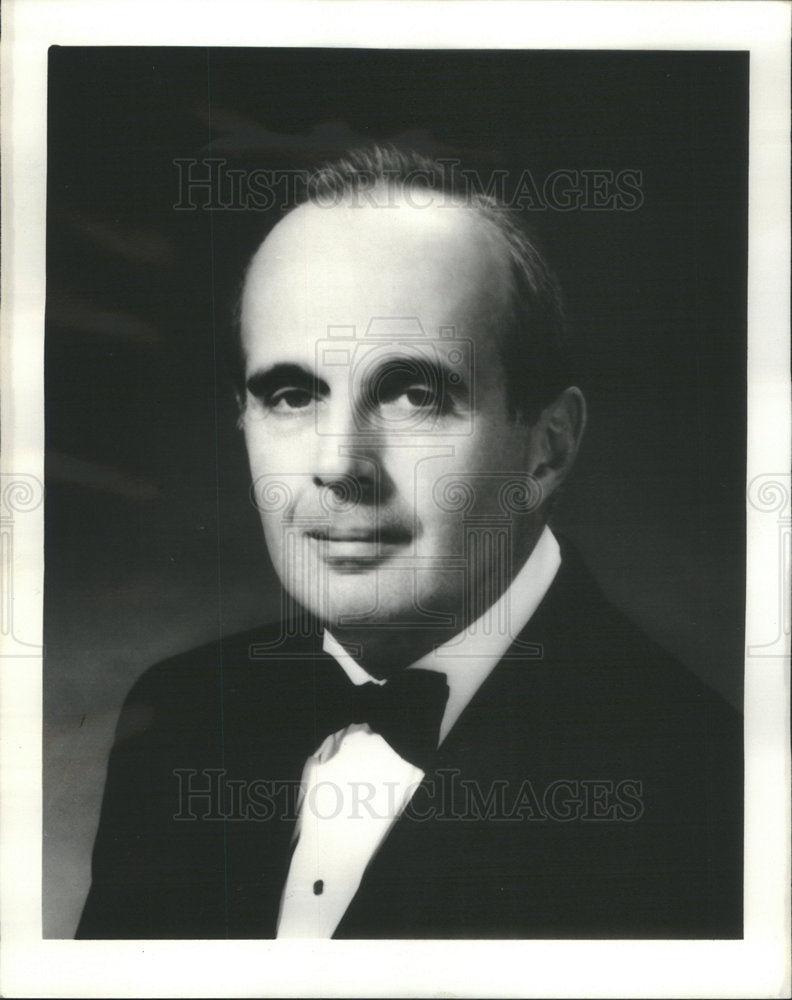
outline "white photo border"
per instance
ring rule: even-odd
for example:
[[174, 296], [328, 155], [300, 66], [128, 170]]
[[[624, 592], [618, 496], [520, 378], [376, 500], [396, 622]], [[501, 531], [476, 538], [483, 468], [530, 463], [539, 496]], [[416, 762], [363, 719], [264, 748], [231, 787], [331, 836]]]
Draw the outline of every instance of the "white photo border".
[[[393, 48], [750, 50], [750, 133], [748, 331], [748, 447], [746, 489], [781, 497], [780, 505], [747, 502], [745, 936], [743, 941], [407, 941], [403, 942], [155, 941], [115, 942], [43, 940], [41, 923], [42, 817], [42, 686], [40, 654], [17, 656], [4, 630], [2, 654], [2, 953], [0, 994], [19, 997], [319, 996], [772, 997], [789, 995], [790, 877], [789, 634], [781, 608], [787, 574], [780, 549], [790, 538], [789, 221], [789, 4], [778, 2], [617, 2], [575, 2], [372, 0], [303, 0], [275, 3], [239, 0], [9, 0], [3, 5], [2, 100], [2, 481], [43, 482], [47, 52], [50, 45], [292, 46]], [[18, 520], [7, 565], [6, 596], [13, 584], [13, 616], [25, 637], [42, 636], [43, 504], [32, 498], [29, 515]]]

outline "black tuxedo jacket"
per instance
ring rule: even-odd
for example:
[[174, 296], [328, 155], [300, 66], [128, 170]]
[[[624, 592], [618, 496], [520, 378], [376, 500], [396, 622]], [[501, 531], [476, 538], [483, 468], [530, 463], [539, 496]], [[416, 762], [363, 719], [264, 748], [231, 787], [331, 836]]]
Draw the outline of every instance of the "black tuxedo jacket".
[[[603, 598], [573, 553], [566, 551], [560, 572], [520, 639], [492, 672], [442, 744], [436, 762], [365, 873], [361, 886], [334, 936], [341, 938], [730, 938], [742, 936], [742, 732], [739, 714], [630, 624]], [[236, 636], [160, 664], [145, 673], [128, 696], [119, 722], [93, 856], [93, 882], [76, 936], [86, 938], [266, 938], [275, 936], [279, 902], [290, 859], [296, 792], [305, 760], [324, 738], [344, 674], [322, 650], [320, 634], [280, 639], [278, 628]]]

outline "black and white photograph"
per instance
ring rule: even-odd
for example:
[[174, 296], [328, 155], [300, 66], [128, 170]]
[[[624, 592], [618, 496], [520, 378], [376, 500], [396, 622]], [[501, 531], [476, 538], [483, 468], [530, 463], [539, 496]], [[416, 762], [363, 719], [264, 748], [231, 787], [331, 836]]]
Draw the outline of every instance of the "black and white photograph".
[[[42, 478], [2, 477], [9, 529], [39, 507], [43, 564], [39, 632], [9, 616], [2, 635], [21, 670], [41, 661], [40, 941], [113, 950], [116, 942], [271, 942], [274, 948], [443, 942], [459, 950], [486, 942], [750, 943], [747, 877], [757, 843], [746, 831], [753, 744], [746, 738], [750, 657], [774, 670], [788, 651], [788, 470], [752, 463], [753, 213], [752, 53], [734, 46], [405, 44], [275, 44], [253, 37], [230, 44], [53, 43], [46, 46], [44, 299], [41, 351]], [[747, 618], [755, 518], [779, 541], [764, 563], [765, 617]], [[337, 995], [318, 982], [302, 995]]]

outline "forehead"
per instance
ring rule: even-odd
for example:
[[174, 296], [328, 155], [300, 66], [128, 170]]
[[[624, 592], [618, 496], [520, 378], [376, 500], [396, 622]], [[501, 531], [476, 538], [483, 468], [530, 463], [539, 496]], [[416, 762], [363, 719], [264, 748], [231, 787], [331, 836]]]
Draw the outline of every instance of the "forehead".
[[479, 360], [491, 361], [497, 349], [498, 326], [509, 298], [508, 256], [497, 229], [471, 207], [443, 205], [422, 208], [396, 197], [379, 204], [342, 203], [329, 208], [309, 204], [298, 207], [279, 223], [255, 254], [246, 275], [241, 312], [242, 343], [249, 367], [284, 360], [308, 364], [314, 356], [316, 343], [339, 330], [361, 339], [371, 327], [390, 330], [394, 337], [419, 327], [427, 338], [454, 336], [471, 340]]

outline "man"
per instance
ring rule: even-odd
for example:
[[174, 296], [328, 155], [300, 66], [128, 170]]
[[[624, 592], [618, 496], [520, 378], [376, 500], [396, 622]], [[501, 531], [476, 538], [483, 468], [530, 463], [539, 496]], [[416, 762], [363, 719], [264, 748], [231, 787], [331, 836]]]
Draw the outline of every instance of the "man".
[[305, 199], [277, 224], [249, 262], [240, 303], [238, 394], [256, 501], [270, 555], [289, 601], [282, 623], [180, 656], [147, 672], [131, 692], [118, 726], [94, 855], [93, 881], [78, 937], [731, 937], [741, 935], [741, 747], [734, 711], [621, 617], [600, 595], [571, 547], [555, 538], [546, 521], [553, 500], [574, 462], [585, 424], [585, 404], [565, 361], [560, 303], [550, 270], [517, 221], [492, 199], [468, 190], [447, 166], [387, 149], [358, 152], [312, 176]]

